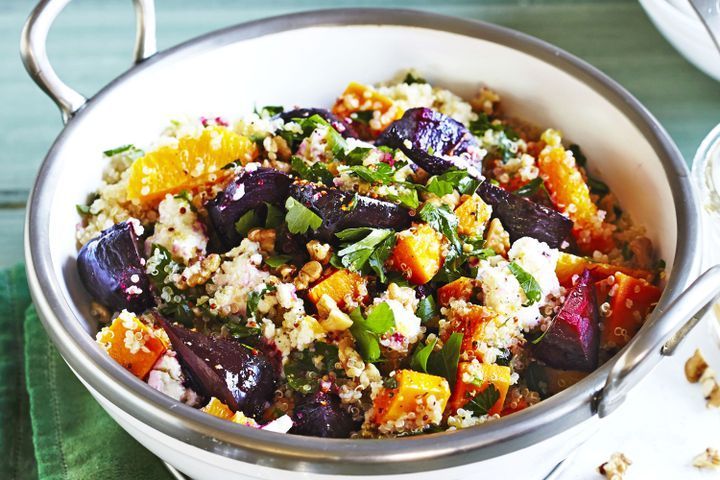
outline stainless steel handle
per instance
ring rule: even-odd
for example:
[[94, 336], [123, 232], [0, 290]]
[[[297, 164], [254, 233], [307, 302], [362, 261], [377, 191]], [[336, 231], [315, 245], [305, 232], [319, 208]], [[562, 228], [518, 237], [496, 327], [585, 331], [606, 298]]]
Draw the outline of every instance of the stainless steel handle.
[[[64, 124], [88, 101], [84, 96], [64, 83], [57, 75], [49, 61], [46, 50], [47, 36], [54, 21], [64, 8], [72, 0], [42, 0], [31, 13], [24, 26], [21, 38], [21, 56], [26, 69], [30, 76], [38, 85], [57, 105], [61, 111]], [[138, 63], [151, 56], [157, 51], [156, 42], [156, 32], [154, 0], [133, 0], [136, 14], [136, 36], [134, 52], [134, 62]]]
[[672, 355], [679, 342], [692, 328], [707, 309], [720, 295], [720, 264], [709, 269], [699, 277], [663, 311], [655, 311], [648, 335], [637, 338], [614, 363], [604, 386], [597, 394], [595, 404], [599, 417], [604, 417], [613, 411], [622, 403], [628, 390], [657, 363], [644, 361], [651, 356], [665, 356]]

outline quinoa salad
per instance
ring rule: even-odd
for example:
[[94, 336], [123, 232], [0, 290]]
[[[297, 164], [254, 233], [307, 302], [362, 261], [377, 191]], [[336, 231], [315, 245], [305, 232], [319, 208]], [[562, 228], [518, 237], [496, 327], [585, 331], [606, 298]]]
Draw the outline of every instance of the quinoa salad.
[[581, 148], [551, 128], [538, 128], [504, 112], [499, 94], [483, 86], [471, 100], [432, 85], [412, 70], [389, 82], [373, 85], [351, 82], [332, 105], [262, 106], [235, 119], [215, 117], [172, 120], [152, 145], [120, 145], [104, 152], [105, 171], [98, 191], [79, 208], [77, 270], [89, 294], [89, 310], [98, 322], [97, 343], [108, 355], [152, 388], [193, 407], [246, 428], [333, 438], [385, 438], [468, 428], [523, 410], [577, 383], [622, 348], [641, 327], [661, 296], [664, 266], [642, 228], [635, 226], [606, 184], [587, 172], [586, 165], [603, 159], [586, 158]]

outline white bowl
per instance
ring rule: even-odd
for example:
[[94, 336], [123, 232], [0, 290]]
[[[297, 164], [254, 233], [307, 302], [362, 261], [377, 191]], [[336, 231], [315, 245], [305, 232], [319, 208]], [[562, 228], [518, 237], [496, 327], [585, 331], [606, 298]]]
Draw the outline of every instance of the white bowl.
[[665, 0], [640, 0], [641, 4], [654, 24], [668, 41], [689, 61], [699, 69], [716, 80], [720, 81], [720, 54], [705, 27], [690, 6], [686, 8], [680, 4], [681, 0], [677, 0], [671, 3]]
[[[599, 423], [598, 416], [607, 414], [660, 359], [660, 344], [682, 318], [666, 308], [696, 272], [699, 235], [694, 227], [698, 214], [684, 162], [666, 132], [632, 96], [599, 71], [555, 47], [519, 33], [487, 24], [403, 10], [339, 10], [291, 15], [253, 22], [213, 33], [153, 56], [117, 79], [84, 105], [80, 95], [71, 95], [72, 102], [58, 101], [67, 91], [48, 84], [48, 68], [33, 70], [31, 34], [27, 36], [26, 61], [39, 83], [70, 113], [72, 104], [81, 106], [50, 150], [37, 179], [28, 210], [26, 246], [29, 283], [38, 311], [57, 349], [99, 402], [130, 434], [163, 459], [198, 478], [286, 478], [292, 470], [309, 479], [472, 478], [491, 475], [527, 479], [539, 478], [585, 439]], [[618, 357], [570, 388], [530, 408], [471, 429], [392, 440], [336, 440], [277, 434], [244, 427], [202, 413], [155, 391], [108, 357], [93, 341], [89, 299], [79, 279], [75, 262], [77, 251], [73, 226], [78, 220], [75, 206], [98, 187], [104, 165], [97, 157], [105, 149], [130, 142], [142, 144], [152, 141], [172, 117], [179, 115], [234, 115], [264, 104], [328, 106], [350, 81], [371, 83], [387, 79], [409, 66], [417, 69], [432, 82], [469, 97], [484, 83], [501, 93], [505, 110], [539, 125], [560, 128], [568, 140], [581, 143], [594, 173], [608, 182], [628, 213], [646, 229], [669, 269], [667, 287], [654, 316]]]

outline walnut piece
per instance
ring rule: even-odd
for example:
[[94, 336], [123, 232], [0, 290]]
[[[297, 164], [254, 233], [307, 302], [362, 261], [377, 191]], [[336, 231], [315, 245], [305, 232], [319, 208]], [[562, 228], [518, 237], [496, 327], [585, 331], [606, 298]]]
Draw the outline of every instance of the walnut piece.
[[632, 463], [630, 459], [626, 457], [623, 453], [617, 452], [612, 454], [609, 460], [598, 467], [598, 472], [610, 480], [623, 480], [625, 474], [628, 468]]
[[294, 281], [294, 284], [297, 290], [306, 290], [311, 283], [320, 278], [323, 268], [320, 262], [314, 260], [307, 263], [302, 267]]
[[685, 373], [687, 380], [691, 383], [697, 383], [703, 375], [708, 367], [708, 365], [701, 353], [700, 349], [696, 349], [692, 357], [687, 360], [685, 364]]
[[694, 458], [693, 462], [693, 466], [703, 469], [720, 469], [720, 454], [717, 449], [708, 447], [705, 451]]

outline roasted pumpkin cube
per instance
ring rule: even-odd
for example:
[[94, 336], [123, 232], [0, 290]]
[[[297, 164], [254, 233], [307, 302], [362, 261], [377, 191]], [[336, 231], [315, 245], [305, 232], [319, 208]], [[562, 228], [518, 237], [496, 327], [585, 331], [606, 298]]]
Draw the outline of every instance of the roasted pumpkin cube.
[[441, 306], [448, 306], [452, 300], [456, 300], [456, 299], [468, 301], [471, 299], [475, 283], [473, 279], [466, 277], [461, 277], [443, 286], [438, 289], [438, 301]]
[[[464, 407], [479, 395], [483, 393], [492, 384], [498, 392], [498, 396], [495, 402], [484, 412], [490, 415], [497, 414], [502, 411], [506, 396], [511, 383], [511, 368], [504, 366], [474, 362], [461, 362], [458, 366], [456, 385], [448, 405], [450, 412], [454, 413], [460, 408]], [[487, 404], [481, 406], [488, 407]]]
[[618, 349], [623, 347], [637, 332], [643, 324], [646, 318], [660, 298], [662, 290], [643, 279], [632, 277], [618, 271], [614, 276], [614, 281], [609, 287], [606, 298], [598, 303], [608, 302], [609, 308], [604, 319], [600, 342], [601, 348], [612, 349]]
[[159, 337], [154, 334], [153, 330], [141, 322], [134, 314], [124, 310], [119, 316], [115, 318], [111, 325], [100, 330], [97, 335], [97, 341], [108, 353], [112, 358], [136, 376], [143, 379], [147, 376], [158, 359], [165, 353], [167, 346]]
[[612, 235], [612, 228], [604, 222], [591, 198], [589, 189], [573, 158], [561, 145], [558, 138], [556, 145], [549, 145], [542, 150], [538, 158], [538, 166], [540, 170], [540, 175], [554, 205], [574, 222], [573, 235], [580, 249], [585, 253], [591, 253], [595, 250], [608, 253], [615, 245]]
[[222, 419], [228, 420], [232, 419], [235, 414], [228, 406], [215, 397], [211, 397], [211, 398], [207, 405], [201, 408], [201, 411]]
[[462, 201], [459, 206], [455, 209], [455, 214], [458, 219], [458, 226], [457, 230], [459, 234], [474, 238], [481, 237], [492, 213], [492, 208], [487, 204], [477, 195], [473, 194]]
[[486, 306], [468, 305], [462, 309], [456, 310], [451, 313], [449, 326], [443, 330], [441, 336], [443, 341], [447, 341], [451, 333], [457, 332], [463, 334], [461, 353], [462, 358], [469, 360], [473, 358], [477, 358], [482, 361], [482, 350], [480, 347], [487, 342], [486, 327], [491, 324], [497, 327], [501, 322], [496, 312], [492, 309]]
[[367, 292], [365, 279], [357, 273], [346, 269], [342, 269], [334, 272], [322, 279], [309, 289], [308, 294], [309, 298], [317, 307], [324, 294], [328, 296], [336, 303], [339, 308], [343, 308], [349, 299], [357, 300], [365, 296]]
[[400, 370], [395, 377], [397, 385], [394, 389], [386, 387], [379, 391], [374, 401], [375, 414], [374, 419], [375, 423], [382, 424], [391, 421], [395, 421], [405, 417], [414, 412], [416, 421], [425, 421], [429, 424], [438, 424], [442, 419], [442, 413], [445, 408], [451, 392], [446, 378], [410, 370]]
[[413, 283], [420, 285], [427, 283], [436, 275], [442, 266], [444, 259], [442, 242], [443, 236], [427, 224], [420, 224], [398, 233], [396, 244], [392, 252], [391, 261], [393, 268], [401, 272]]
[[565, 252], [560, 252], [556, 266], [556, 274], [561, 285], [566, 286], [571, 285], [573, 276], [582, 274], [585, 269], [590, 270], [595, 278], [600, 279], [613, 275], [617, 272], [621, 272], [632, 277], [644, 279], [648, 282], [652, 280], [654, 276], [653, 272], [646, 270], [629, 267], [613, 265], [594, 261], [590, 258], [573, 255]]
[[332, 111], [335, 115], [352, 120], [354, 124], [357, 124], [356, 118], [353, 118], [353, 114], [363, 113], [367, 113], [372, 116], [366, 122], [372, 136], [377, 136], [395, 120], [399, 118], [403, 115], [403, 110], [398, 107], [391, 99], [386, 96], [381, 94], [371, 86], [367, 86], [356, 82], [351, 82], [333, 106]]

